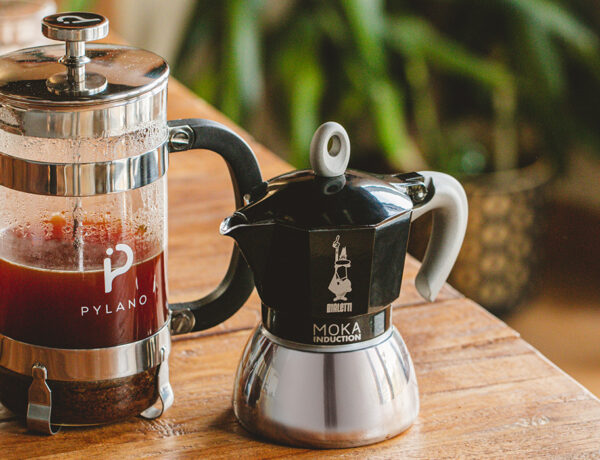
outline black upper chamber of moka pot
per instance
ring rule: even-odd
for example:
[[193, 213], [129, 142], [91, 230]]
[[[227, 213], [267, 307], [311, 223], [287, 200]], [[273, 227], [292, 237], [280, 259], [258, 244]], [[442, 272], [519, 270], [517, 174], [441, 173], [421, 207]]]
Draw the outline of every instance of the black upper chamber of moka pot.
[[248, 344], [238, 371], [234, 393], [234, 410], [241, 423], [250, 430], [282, 442], [319, 447], [341, 447], [367, 444], [393, 436], [411, 425], [418, 412], [418, 392], [411, 360], [404, 344], [391, 322], [391, 304], [399, 296], [411, 220], [433, 210], [433, 229], [427, 253], [416, 279], [417, 290], [428, 300], [434, 299], [448, 276], [463, 241], [467, 217], [467, 201], [461, 185], [449, 175], [435, 172], [377, 175], [347, 169], [350, 152], [350, 141], [344, 128], [335, 122], [322, 124], [313, 137], [310, 155], [312, 169], [292, 172], [270, 179], [245, 197], [247, 204], [225, 220], [220, 232], [234, 238], [251, 268], [262, 303], [262, 320]]

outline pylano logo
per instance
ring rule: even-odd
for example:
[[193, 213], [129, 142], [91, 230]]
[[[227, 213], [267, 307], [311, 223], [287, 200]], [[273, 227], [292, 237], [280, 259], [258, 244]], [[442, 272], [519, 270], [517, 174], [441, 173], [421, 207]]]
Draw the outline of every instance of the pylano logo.
[[126, 257], [126, 261], [123, 266], [112, 270], [112, 262], [110, 256], [114, 255], [114, 251], [111, 247], [106, 250], [106, 254], [110, 257], [105, 258], [103, 262], [104, 266], [105, 293], [111, 293], [113, 286], [113, 282], [115, 278], [128, 272], [132, 265], [134, 260], [134, 255], [131, 247], [125, 244], [117, 244], [116, 247], [117, 250], [125, 253]]
[[[134, 254], [132, 248], [125, 244], [117, 244], [114, 249], [110, 248], [106, 249], [107, 257], [103, 260], [104, 270], [104, 294], [111, 294], [113, 291], [113, 283], [116, 278], [127, 273], [133, 265], [134, 261]], [[119, 299], [120, 292], [116, 292], [116, 295], [110, 296], [113, 300], [112, 304], [100, 302], [81, 306], [81, 317], [104, 316], [123, 311], [134, 311], [138, 305], [143, 306], [147, 304], [149, 297], [145, 294], [138, 295], [137, 289], [138, 283], [136, 277], [136, 296], [128, 299]], [[124, 253], [126, 258], [125, 263], [121, 266], [113, 269], [111, 257], [115, 254], [115, 250]]]

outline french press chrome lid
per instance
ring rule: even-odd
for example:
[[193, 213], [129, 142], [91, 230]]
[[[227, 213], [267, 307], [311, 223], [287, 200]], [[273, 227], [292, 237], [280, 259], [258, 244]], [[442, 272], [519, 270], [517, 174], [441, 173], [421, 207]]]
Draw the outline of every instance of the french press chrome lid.
[[65, 46], [45, 46], [25, 49], [0, 57], [0, 101], [2, 108], [0, 115], [0, 129], [20, 135], [49, 138], [83, 138], [116, 136], [138, 129], [143, 125], [158, 120], [165, 120], [166, 86], [170, 68], [164, 59], [151, 52], [131, 47], [105, 44], [86, 44], [105, 37], [108, 33], [109, 21], [101, 15], [84, 12], [53, 14], [42, 20], [42, 32], [47, 38], [65, 42]]
[[55, 45], [24, 49], [0, 57], [0, 185], [22, 192], [45, 195], [80, 197], [126, 191], [144, 186], [162, 177], [168, 166], [166, 143], [168, 132], [166, 117], [166, 102], [169, 67], [164, 59], [151, 52], [131, 47], [105, 44], [90, 44], [86, 42], [104, 38], [108, 34], [109, 22], [105, 17], [95, 13], [76, 12], [50, 15], [42, 20], [42, 32], [47, 38], [65, 42], [65, 46]]

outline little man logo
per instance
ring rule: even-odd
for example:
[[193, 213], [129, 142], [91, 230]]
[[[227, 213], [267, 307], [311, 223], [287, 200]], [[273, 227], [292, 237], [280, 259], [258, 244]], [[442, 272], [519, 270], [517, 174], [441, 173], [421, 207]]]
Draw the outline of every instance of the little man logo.
[[340, 235], [337, 235], [332, 247], [335, 248], [334, 273], [333, 277], [329, 285], [328, 289], [335, 295], [334, 302], [341, 301], [347, 301], [346, 293], [347, 294], [352, 291], [351, 282], [348, 276], [348, 269], [351, 265], [351, 263], [347, 256], [346, 247], [343, 247], [340, 251]]
[[110, 293], [112, 290], [112, 284], [114, 279], [118, 276], [126, 273], [131, 267], [133, 263], [134, 257], [132, 249], [127, 244], [117, 244], [115, 248], [119, 251], [124, 252], [127, 258], [125, 264], [121, 267], [112, 270], [112, 263], [110, 257], [114, 252], [113, 248], [107, 248], [106, 253], [109, 257], [104, 259], [104, 271], [105, 289], [105, 293]]

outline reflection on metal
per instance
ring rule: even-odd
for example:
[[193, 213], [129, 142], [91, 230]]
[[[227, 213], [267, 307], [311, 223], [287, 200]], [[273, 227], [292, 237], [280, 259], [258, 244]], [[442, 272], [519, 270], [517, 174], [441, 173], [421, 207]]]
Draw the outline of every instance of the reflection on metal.
[[168, 166], [168, 156], [165, 142], [156, 149], [135, 156], [106, 162], [88, 163], [59, 163], [41, 162], [19, 158], [0, 152], [0, 185], [18, 191], [41, 195], [72, 197], [82, 197], [127, 191], [139, 188], [152, 183], [160, 178], [166, 173]]
[[373, 345], [350, 351], [320, 353], [299, 348], [288, 342], [284, 346], [259, 326], [254, 332], [247, 345], [236, 376], [233, 399], [234, 411], [243, 426], [250, 431], [286, 444], [323, 448], [365, 445], [390, 438], [409, 428], [416, 418], [419, 410], [418, 390], [414, 368], [402, 339], [396, 329], [383, 340], [378, 339]]
[[28, 402], [26, 419], [29, 430], [51, 435], [57, 434], [61, 427], [55, 428], [51, 425], [52, 395], [51, 391], [46, 382], [47, 376], [47, 371], [43, 364], [36, 363], [32, 366], [31, 371], [33, 379], [28, 392]]
[[194, 315], [190, 309], [186, 308], [187, 309], [173, 310], [171, 312], [172, 319], [171, 322], [171, 330], [172, 334], [177, 335], [186, 333], [191, 332], [194, 328], [196, 320]]
[[170, 384], [169, 376], [168, 355], [167, 349], [164, 346], [160, 351], [162, 362], [159, 366], [158, 372], [157, 385], [159, 397], [159, 406], [153, 405], [140, 414], [141, 417], [150, 420], [155, 419], [159, 417], [173, 404], [174, 396], [172, 388]]
[[182, 151], [190, 149], [193, 144], [194, 140], [194, 133], [191, 127], [183, 125], [185, 126], [180, 126], [169, 128], [169, 149], [173, 152], [178, 151]]
[[93, 349], [61, 349], [41, 347], [16, 341], [0, 334], [0, 366], [23, 375], [31, 375], [33, 380], [29, 390], [27, 412], [27, 425], [30, 430], [46, 434], [55, 434], [60, 430], [51, 426], [52, 394], [48, 381], [73, 381], [99, 381], [116, 379], [133, 375], [157, 367], [157, 377], [156, 381], [158, 398], [157, 403], [141, 413], [142, 418], [151, 419], [159, 417], [173, 404], [174, 396], [169, 379], [168, 359], [171, 345], [170, 338], [170, 319], [157, 333], [150, 337], [133, 343], [112, 347]]
[[[11, 371], [24, 375], [30, 375], [32, 366], [42, 362], [46, 368], [49, 380], [68, 381], [94, 381], [114, 379], [131, 376], [155, 367], [162, 363], [169, 353], [170, 349], [170, 319], [157, 333], [145, 339], [132, 343], [111, 347], [91, 349], [63, 349], [43, 347], [18, 341], [0, 334], [0, 366]], [[166, 351], [161, 353], [162, 348]]]
[[77, 97], [97, 94], [105, 90], [107, 86], [107, 80], [105, 76], [97, 73], [86, 71], [85, 65], [91, 61], [86, 55], [85, 42], [102, 39], [108, 34], [109, 26], [108, 20], [99, 14], [79, 12], [77, 13], [61, 13], [45, 17], [42, 23], [42, 32], [47, 38], [65, 42], [66, 54], [57, 61], [66, 66], [66, 72], [53, 75], [46, 80], [46, 85], [49, 91], [58, 95], [67, 95]]

